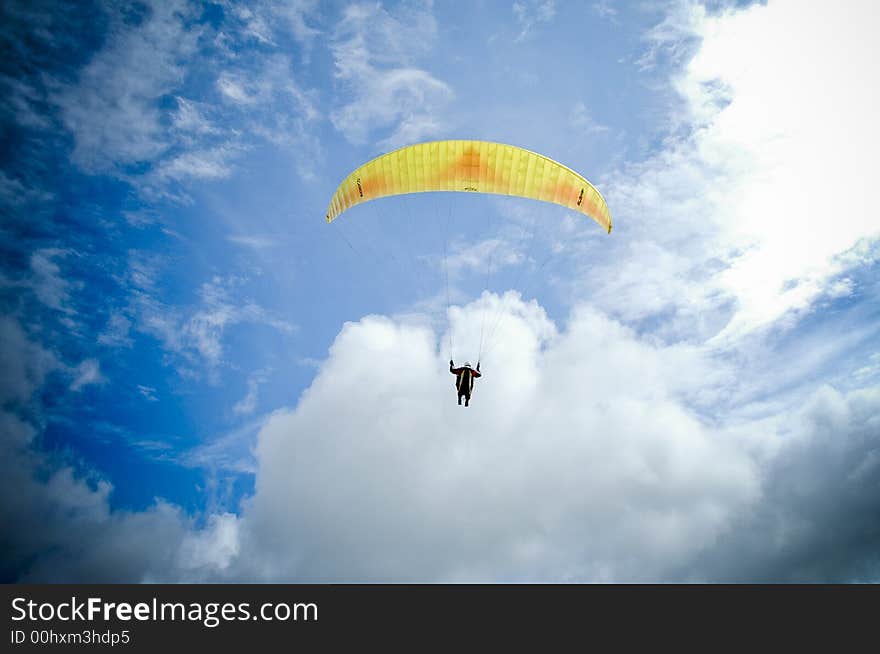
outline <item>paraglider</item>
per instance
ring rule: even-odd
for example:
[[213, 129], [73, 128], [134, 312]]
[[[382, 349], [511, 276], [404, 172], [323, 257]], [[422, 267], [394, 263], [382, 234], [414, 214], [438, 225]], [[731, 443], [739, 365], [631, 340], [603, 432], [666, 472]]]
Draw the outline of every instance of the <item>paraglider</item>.
[[327, 223], [331, 222], [346, 210], [360, 203], [388, 196], [432, 191], [475, 192], [523, 197], [558, 204], [590, 217], [610, 233], [612, 228], [612, 221], [606, 202], [596, 188], [582, 176], [550, 158], [515, 146], [484, 141], [452, 140], [421, 143], [404, 147], [376, 158], [359, 167], [347, 176], [333, 194], [326, 215]]
[[[512, 145], [476, 140], [449, 140], [420, 143], [403, 147], [378, 157], [356, 168], [338, 186], [332, 196], [326, 214], [326, 220], [329, 224], [347, 210], [362, 203], [391, 196], [428, 192], [482, 193], [522, 197], [560, 205], [592, 219], [609, 233], [612, 229], [612, 219], [606, 202], [597, 189], [581, 175], [546, 156]], [[456, 375], [456, 387], [459, 405], [465, 397], [465, 406], [469, 405], [474, 379], [481, 376], [479, 360], [475, 371], [468, 363], [457, 369], [450, 359], [450, 372]]]
[[461, 405], [462, 396], [465, 398], [465, 407], [468, 407], [473, 389], [475, 379], [481, 377], [480, 368], [480, 363], [478, 362], [476, 370], [472, 370], [470, 362], [465, 362], [464, 366], [457, 368], [454, 367], [454, 361], [450, 359], [450, 373], [457, 375], [455, 384], [458, 396], [458, 404]]

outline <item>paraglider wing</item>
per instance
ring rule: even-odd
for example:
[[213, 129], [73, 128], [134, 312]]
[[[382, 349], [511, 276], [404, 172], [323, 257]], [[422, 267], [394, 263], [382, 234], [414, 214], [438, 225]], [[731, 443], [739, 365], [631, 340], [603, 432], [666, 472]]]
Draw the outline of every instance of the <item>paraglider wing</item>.
[[487, 193], [524, 197], [557, 204], [581, 213], [591, 218], [610, 233], [613, 224], [606, 202], [594, 186], [578, 173], [547, 157], [515, 146], [476, 140], [450, 140], [421, 143], [404, 147], [376, 158], [356, 169], [339, 185], [332, 197], [326, 216], [328, 223], [353, 206], [374, 199], [401, 194], [438, 191]]

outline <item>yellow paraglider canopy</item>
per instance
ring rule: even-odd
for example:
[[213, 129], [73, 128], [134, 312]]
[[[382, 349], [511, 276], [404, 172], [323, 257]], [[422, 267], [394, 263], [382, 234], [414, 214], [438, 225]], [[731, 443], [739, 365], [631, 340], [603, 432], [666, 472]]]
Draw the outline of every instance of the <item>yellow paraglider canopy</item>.
[[333, 194], [326, 216], [328, 224], [351, 206], [379, 198], [402, 194], [437, 191], [460, 192], [476, 192], [524, 197], [561, 205], [590, 217], [610, 233], [612, 228], [611, 216], [605, 200], [594, 186], [578, 173], [547, 157], [512, 145], [473, 140], [447, 140], [410, 145], [380, 156], [359, 167], [345, 178]]

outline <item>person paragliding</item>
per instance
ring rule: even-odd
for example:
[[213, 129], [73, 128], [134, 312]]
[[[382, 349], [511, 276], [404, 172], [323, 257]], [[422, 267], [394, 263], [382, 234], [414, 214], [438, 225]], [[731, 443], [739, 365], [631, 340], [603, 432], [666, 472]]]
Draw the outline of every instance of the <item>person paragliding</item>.
[[[330, 199], [325, 216], [327, 223], [331, 223], [350, 208], [367, 202], [398, 195], [432, 192], [481, 193], [519, 197], [555, 204], [590, 218], [610, 234], [612, 230], [612, 218], [606, 202], [597, 188], [579, 173], [544, 155], [512, 145], [478, 140], [447, 140], [411, 144], [381, 155], [359, 166], [340, 182]], [[475, 371], [468, 363], [458, 369], [450, 359], [450, 372], [455, 374], [459, 406], [463, 396], [468, 407], [475, 379], [481, 376], [479, 362]]]
[[475, 370], [471, 368], [471, 364], [467, 361], [462, 367], [454, 368], [454, 362], [451, 358], [450, 363], [450, 372], [456, 375], [456, 380], [455, 384], [458, 395], [458, 404], [461, 405], [462, 396], [465, 398], [465, 407], [469, 406], [469, 402], [473, 389], [475, 379], [481, 377], [480, 366], [479, 361]]

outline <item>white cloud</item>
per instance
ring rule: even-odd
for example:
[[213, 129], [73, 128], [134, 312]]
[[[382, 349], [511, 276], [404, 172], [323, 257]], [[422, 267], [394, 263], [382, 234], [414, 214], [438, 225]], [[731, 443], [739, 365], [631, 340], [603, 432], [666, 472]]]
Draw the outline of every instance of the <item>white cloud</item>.
[[232, 235], [226, 237], [228, 241], [242, 246], [259, 250], [270, 248], [275, 246], [278, 244], [278, 240], [267, 236], [247, 235]]
[[88, 359], [83, 361], [73, 370], [74, 378], [69, 388], [75, 392], [80, 390], [85, 386], [95, 384], [102, 384], [107, 382], [106, 378], [101, 374], [99, 362], [94, 359]]
[[150, 386], [142, 385], [137, 385], [136, 387], [139, 393], [148, 401], [153, 402], [158, 401], [156, 394], [156, 388]]
[[644, 35], [648, 48], [642, 56], [635, 62], [639, 69], [643, 71], [653, 70], [662, 58], [674, 64], [682, 64], [691, 54], [706, 12], [704, 6], [689, 0], [681, 0], [672, 3], [662, 21], [654, 26]]
[[393, 15], [378, 5], [355, 4], [347, 7], [337, 29], [331, 49], [335, 58], [336, 75], [350, 94], [350, 100], [335, 109], [330, 115], [333, 126], [354, 143], [363, 144], [378, 130], [385, 130], [388, 136], [381, 140], [383, 147], [392, 148], [414, 141], [423, 140], [437, 133], [443, 123], [439, 113], [452, 97], [452, 89], [429, 72], [414, 66], [413, 62], [430, 48], [436, 37], [436, 24], [429, 10], [401, 10], [401, 15]]
[[228, 513], [211, 515], [208, 526], [201, 530], [189, 532], [183, 540], [177, 554], [177, 565], [192, 579], [206, 578], [211, 579], [228, 568], [230, 564], [239, 553], [240, 546], [236, 516]]
[[216, 134], [220, 132], [219, 128], [214, 126], [211, 122], [204, 114], [204, 110], [200, 103], [180, 97], [176, 98], [178, 107], [172, 118], [174, 128], [180, 132], [186, 134], [192, 134], [207, 135]]
[[691, 4], [672, 12], [680, 22], [664, 21], [651, 35], [655, 43], [692, 56], [672, 78], [686, 109], [659, 153], [613, 177], [605, 185], [617, 228], [609, 243], [619, 265], [598, 266], [592, 280], [601, 291], [603, 305], [617, 315], [664, 310], [675, 312], [678, 325], [669, 335], [682, 337], [693, 315], [724, 317], [703, 323], [699, 338], [717, 333], [719, 344], [772, 324], [787, 315], [803, 315], [825, 291], [835, 278], [852, 266], [865, 264], [865, 257], [846, 254], [877, 238], [880, 228], [869, 201], [872, 154], [880, 147], [880, 130], [867, 109], [876, 104], [878, 88], [871, 71], [874, 13], [870, 5], [855, 4], [845, 13], [834, 3], [813, 3], [806, 12], [801, 3], [782, 1], [711, 15]]
[[286, 56], [274, 55], [261, 59], [258, 71], [237, 72], [227, 71], [221, 74], [217, 82], [218, 89], [226, 100], [257, 110], [258, 117], [264, 122], [268, 122], [277, 106], [284, 104], [289, 114], [291, 100], [296, 110], [295, 114], [307, 122], [317, 120], [320, 115], [313, 92], [303, 89], [296, 81], [292, 64]]
[[[19, 490], [14, 502], [0, 501], [3, 525], [16, 525], [4, 562], [21, 581], [529, 581], [807, 581], [876, 580], [880, 573], [875, 544], [880, 445], [876, 421], [880, 397], [875, 387], [845, 394], [821, 387], [810, 398], [756, 418], [743, 412], [704, 419], [695, 410], [708, 386], [722, 392], [738, 381], [717, 371], [729, 365], [695, 346], [655, 346], [587, 305], [577, 308], [560, 330], [536, 303], [487, 295], [478, 302], [451, 310], [451, 326], [462, 353], [477, 347], [474, 327], [485, 308], [505, 310], [505, 322], [468, 409], [455, 405], [452, 378], [436, 351], [440, 333], [375, 315], [345, 326], [296, 407], [261, 417], [190, 452], [190, 465], [238, 470], [250, 460], [256, 489], [237, 517], [222, 510], [208, 511], [202, 528], [175, 507], [161, 501], [140, 513], [110, 510], [108, 482], [78, 474], [29, 450], [34, 430], [8, 413], [1, 413], [4, 477]], [[53, 471], [44, 485], [32, 476], [37, 468]], [[256, 463], [248, 455], [257, 431]]]
[[168, 180], [183, 181], [195, 179], [213, 180], [226, 178], [230, 176], [232, 171], [228, 161], [237, 154], [239, 149], [225, 145], [205, 150], [198, 150], [186, 152], [163, 160], [156, 168], [155, 177], [161, 180]]
[[228, 7], [244, 25], [242, 32], [246, 35], [252, 37], [261, 43], [276, 46], [279, 34], [290, 33], [296, 41], [308, 48], [321, 31], [307, 24], [316, 6], [316, 0], [286, 0], [278, 2], [272, 0], [265, 2], [250, 2], [245, 6], [231, 3]]
[[8, 175], [6, 171], [0, 170], [0, 200], [6, 207], [13, 208], [20, 208], [32, 204], [45, 204], [55, 196], [52, 193], [44, 189], [32, 188], [27, 186], [17, 179]]
[[130, 336], [131, 320], [118, 310], [111, 314], [103, 331], [97, 336], [97, 343], [110, 347], [131, 346], [133, 342]]
[[773, 321], [789, 310], [806, 308], [830, 277], [840, 271], [834, 258], [864, 238], [878, 238], [880, 227], [870, 201], [873, 184], [870, 174], [875, 151], [880, 147], [880, 130], [870, 108], [880, 100], [872, 65], [878, 16], [872, 3], [855, 3], [842, 13], [837, 3], [812, 3], [807, 9], [800, 2], [780, 1], [705, 20], [702, 45], [680, 81], [680, 88], [695, 112], [700, 112], [714, 93], [708, 85], [721, 84], [729, 101], [695, 139], [699, 154], [709, 166], [724, 166], [729, 176], [724, 192], [730, 204], [721, 225], [725, 237], [744, 250], [721, 275], [724, 286], [735, 294], [741, 306], [725, 334], [734, 334]]
[[512, 9], [515, 17], [520, 26], [521, 30], [515, 40], [516, 42], [524, 40], [537, 25], [550, 22], [555, 16], [556, 10], [554, 0], [517, 0], [512, 4]]
[[473, 244], [468, 244], [453, 242], [449, 244], [448, 253], [443, 264], [446, 268], [451, 282], [460, 277], [466, 272], [477, 273], [488, 276], [507, 266], [513, 266], [523, 263], [525, 255], [521, 250], [523, 243], [515, 243], [501, 236], [488, 238]]
[[615, 20], [619, 12], [614, 8], [609, 0], [602, 0], [592, 5], [593, 10], [602, 18], [610, 21], [616, 24], [619, 21]]
[[[178, 508], [160, 500], [141, 511], [112, 510], [109, 503], [112, 485], [94, 471], [72, 466], [60, 452], [46, 453], [39, 448], [38, 429], [21, 416], [36, 416], [36, 425], [42, 421], [36, 396], [53, 370], [66, 370], [53, 355], [31, 340], [14, 319], [0, 316], [0, 452], [0, 476], [3, 480], [3, 491], [0, 495], [0, 540], [4, 545], [0, 565], [0, 575], [5, 580], [61, 583], [67, 581], [98, 582], [199, 580], [201, 562], [222, 570], [224, 547], [224, 516], [212, 516], [202, 530]], [[100, 381], [98, 362], [87, 360], [70, 372], [79, 373], [71, 389]]]
[[[298, 329], [295, 325], [277, 317], [256, 303], [236, 299], [238, 289], [244, 280], [234, 276], [224, 277], [216, 276], [201, 285], [198, 292], [199, 301], [191, 306], [171, 306], [157, 299], [156, 284], [162, 262], [144, 260], [135, 252], [130, 259], [129, 282], [133, 285], [129, 306], [124, 309], [124, 316], [130, 316], [132, 328], [158, 338], [166, 352], [180, 356], [184, 361], [204, 367], [213, 376], [217, 367], [224, 363], [224, 339], [228, 329], [244, 323], [268, 325], [282, 334], [290, 335]], [[195, 374], [192, 370], [180, 368], [180, 373]]]
[[587, 134], [598, 134], [608, 132], [610, 128], [596, 121], [591, 114], [584, 102], [579, 101], [572, 108], [569, 119], [572, 126], [581, 131]]
[[[825, 385], [814, 390], [803, 403], [782, 411], [775, 417], [775, 426], [762, 431], [757, 423], [740, 426], [739, 432], [752, 432], [752, 442], [758, 445], [755, 457], [764, 480], [761, 502], [732, 522], [727, 537], [692, 561], [685, 575], [688, 579], [734, 582], [787, 583], [845, 581], [876, 583], [880, 576], [880, 559], [877, 548], [877, 519], [880, 497], [876, 491], [880, 480], [880, 387], [876, 386], [843, 394]], [[773, 448], [766, 447], [766, 441], [773, 441]]]
[[216, 82], [218, 89], [225, 98], [233, 102], [241, 104], [255, 104], [257, 101], [255, 94], [249, 93], [244, 86], [245, 80], [240, 80], [228, 73], [223, 73]]
[[[803, 381], [852, 342], [868, 342], [873, 324], [853, 326], [844, 337], [800, 342], [780, 355], [755, 332], [793, 311], [806, 311], [815, 297], [845, 297], [859, 287], [847, 270], [874, 260], [875, 225], [867, 211], [867, 168], [860, 159], [876, 145], [876, 128], [866, 120], [876, 85], [852, 85], [866, 47], [857, 15], [850, 26], [830, 23], [824, 42], [800, 48], [816, 29], [793, 5], [781, 2], [712, 17], [693, 9], [683, 31], [669, 22], [653, 33], [656, 42], [681, 55], [699, 35], [699, 51], [677, 79], [690, 130], [675, 131], [657, 155], [618, 174], [608, 186], [618, 228], [606, 241], [570, 239], [565, 247], [591, 255], [589, 271], [572, 269], [590, 300], [557, 325], [534, 303], [486, 294], [477, 303], [449, 310], [458, 357], [479, 351], [477, 326], [486, 312], [501, 318], [489, 336], [473, 404], [460, 410], [438, 346], [448, 338], [414, 322], [372, 316], [345, 326], [297, 406], [261, 417], [188, 453], [191, 465], [256, 473], [256, 492], [236, 516], [209, 509], [202, 529], [178, 508], [161, 501], [143, 512], [111, 511], [110, 484], [32, 450], [35, 428], [7, 410], [0, 412], [0, 472], [17, 494], [0, 497], [6, 567], [24, 581], [274, 580], [612, 580], [878, 580], [876, 549], [880, 397], [875, 386], [844, 393]], [[156, 335], [168, 351], [214, 366], [222, 362], [228, 328], [247, 320], [293, 329], [253, 304], [236, 300], [234, 278], [212, 278], [192, 306], [171, 307], [158, 300], [157, 270], [132, 258], [133, 302], [108, 322], [106, 343], [127, 343], [131, 327]], [[358, 70], [411, 87], [443, 85], [413, 63], [424, 50], [413, 37], [432, 33], [428, 13], [409, 32], [379, 7], [355, 5], [349, 27], [337, 40], [341, 80], [354, 81]], [[0, 318], [0, 399], [20, 409], [60, 364], [8, 317]], [[69, 293], [51, 251], [33, 265], [44, 304], [64, 307]], [[816, 180], [815, 159], [835, 162], [825, 169], [837, 194], [833, 202], [799, 193]], [[397, 115], [401, 137], [437, 128], [439, 120], [420, 110]], [[805, 74], [816, 55], [850, 67], [815, 82]], [[843, 121], [809, 136], [833, 115], [820, 87], [859, 106], [837, 106]], [[876, 383], [877, 356], [853, 366], [852, 383]], [[228, 409], [243, 416], [256, 412], [258, 379], [243, 398]], [[178, 104], [179, 129], [195, 133], [204, 122]], [[232, 76], [244, 95], [228, 100], [236, 106], [261, 89]], [[97, 361], [87, 360], [81, 370], [83, 383], [101, 378]], [[389, 115], [378, 98], [371, 119], [378, 129]], [[148, 129], [135, 137], [129, 156], [152, 138]], [[770, 73], [791, 80], [787, 90], [771, 85]], [[355, 26], [377, 17], [361, 41]], [[704, 344], [732, 318], [725, 338]], [[138, 386], [145, 399], [155, 399], [155, 388]], [[785, 371], [764, 378], [754, 371], [775, 368]], [[255, 461], [249, 454], [255, 432], [259, 432]], [[367, 59], [341, 57], [345, 48]], [[827, 36], [845, 32], [843, 44]]]
[[55, 355], [30, 340], [17, 321], [9, 316], [0, 316], [0, 390], [0, 406], [9, 403], [23, 404], [27, 402], [36, 389], [42, 385], [47, 375], [62, 366]]
[[827, 293], [830, 298], [837, 298], [851, 296], [854, 290], [854, 283], [852, 279], [846, 278], [836, 280], [827, 286]]
[[216, 86], [226, 107], [237, 113], [236, 119], [242, 122], [246, 131], [275, 145], [295, 152], [298, 163], [298, 173], [307, 178], [313, 177], [315, 165], [323, 155], [323, 148], [315, 133], [315, 126], [323, 117], [316, 92], [312, 89], [304, 88], [297, 80], [298, 73], [288, 57], [280, 54], [273, 54], [230, 67], [219, 75]]
[[273, 6], [275, 14], [279, 19], [278, 25], [290, 31], [298, 42], [307, 46], [322, 32], [308, 24], [312, 14], [318, 5], [317, 0], [286, 0]]
[[[484, 378], [478, 381], [471, 408], [456, 406], [452, 378], [438, 359], [436, 335], [424, 328], [408, 327], [377, 316], [344, 327], [312, 386], [303, 395], [295, 410], [274, 413], [259, 434], [256, 494], [244, 507], [240, 525], [249, 548], [239, 562], [239, 574], [279, 579], [357, 581], [384, 580], [653, 580], [718, 538], [729, 517], [758, 497], [758, 482], [752, 462], [690, 412], [680, 398], [695, 389], [697, 374], [709, 365], [691, 350], [661, 351], [636, 340], [626, 330], [588, 308], [576, 313], [567, 329], [560, 333], [537, 305], [511, 301], [498, 346], [483, 362]], [[460, 352], [476, 346], [474, 330], [484, 307], [476, 303], [451, 313]], [[672, 363], [683, 373], [673, 378], [666, 373]], [[296, 498], [281, 509], [277, 497]], [[488, 298], [495, 309], [502, 298]]]
[[260, 385], [267, 381], [269, 370], [259, 370], [249, 375], [247, 382], [247, 392], [245, 396], [233, 406], [233, 413], [240, 415], [245, 415], [253, 413], [257, 407]]
[[67, 313], [73, 313], [73, 309], [69, 306], [70, 292], [71, 288], [78, 288], [80, 284], [69, 282], [62, 276], [60, 267], [55, 260], [73, 254], [71, 251], [57, 248], [45, 248], [33, 252], [30, 259], [31, 277], [28, 284], [42, 303], [51, 308]]
[[[221, 478], [228, 477], [229, 472], [252, 475], [258, 471], [253, 451], [257, 436], [268, 418], [267, 413], [249, 417], [243, 424], [223, 433], [206, 435], [197, 446], [176, 457], [179, 463], [188, 467], [197, 468], [208, 471], [212, 476]], [[209, 498], [207, 509], [211, 509], [211, 498]]]
[[158, 101], [180, 84], [184, 74], [180, 60], [195, 51], [197, 32], [186, 28], [185, 21], [189, 8], [186, 2], [180, 0], [172, 2], [155, 2], [146, 7], [144, 20], [138, 26], [130, 27], [121, 22], [118, 16], [111, 15], [111, 31], [106, 45], [81, 72], [77, 84], [62, 90], [55, 99], [61, 107], [64, 124], [76, 137], [72, 160], [89, 172], [115, 171], [117, 166], [153, 160], [163, 154], [172, 144], [161, 122], [162, 113]]
[[232, 5], [228, 5], [228, 8], [234, 11], [239, 19], [244, 23], [243, 33], [248, 36], [252, 37], [263, 44], [278, 45], [273, 41], [272, 27], [268, 17], [247, 7]]
[[[286, 147], [294, 143], [301, 149], [301, 172], [309, 172], [322, 151], [309, 125], [321, 117], [314, 92], [298, 86], [288, 56], [277, 52], [246, 55], [240, 43], [255, 37], [277, 50], [286, 46], [274, 38], [279, 32], [291, 34], [306, 47], [317, 33], [305, 21], [315, 3], [307, 2], [289, 4], [263, 3], [250, 7], [228, 6], [222, 36], [237, 46], [222, 53], [209, 63], [199, 49], [199, 38], [211, 33], [212, 26], [192, 23], [197, 5], [181, 0], [169, 3], [154, 2], [142, 8], [142, 21], [125, 21], [119, 11], [109, 12], [110, 29], [106, 44], [80, 72], [77, 84], [62, 87], [52, 96], [61, 109], [63, 124], [74, 135], [75, 145], [71, 158], [84, 170], [91, 173], [110, 173], [135, 185], [147, 199], [188, 200], [184, 187], [194, 180], [221, 180], [232, 175], [234, 160], [250, 146], [249, 135]], [[212, 103], [206, 98], [181, 97], [190, 71], [217, 75], [215, 86], [223, 103]], [[166, 106], [171, 95], [175, 100], [174, 108]]]
[[[3, 19], [0, 23], [0, 37], [4, 45], [4, 68], [0, 75], [0, 111], [3, 115], [4, 125], [15, 123], [25, 128], [38, 130], [51, 128], [53, 122], [44, 109], [47, 88], [53, 81], [44, 74], [43, 65], [68, 56], [69, 46], [63, 37], [59, 38], [60, 33], [71, 25], [77, 25], [78, 19], [76, 8], [72, 6], [55, 6], [52, 11], [47, 11], [45, 6], [28, 0], [9, 0], [3, 4]], [[39, 59], [41, 66], [33, 65]]]

